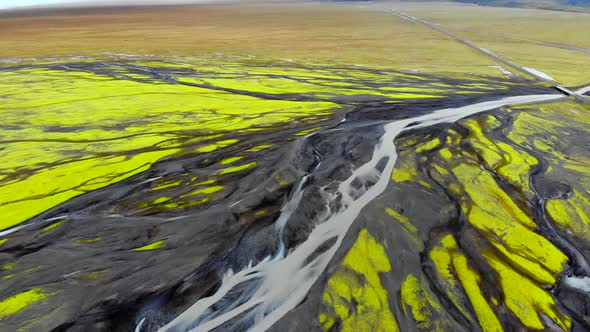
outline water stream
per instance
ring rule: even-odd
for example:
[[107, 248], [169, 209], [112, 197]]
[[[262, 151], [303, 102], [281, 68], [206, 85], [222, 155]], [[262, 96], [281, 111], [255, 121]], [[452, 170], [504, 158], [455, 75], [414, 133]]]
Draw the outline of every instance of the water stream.
[[[325, 204], [329, 213], [322, 214], [315, 222], [316, 226], [304, 243], [287, 253], [281, 234], [293, 212], [301, 202], [307, 177], [304, 177], [288, 202], [284, 206], [279, 217], [275, 223], [275, 228], [280, 244], [277, 253], [238, 272], [228, 271], [223, 278], [221, 286], [213, 295], [201, 299], [172, 321], [160, 329], [161, 332], [209, 331], [222, 326], [226, 329], [246, 328], [251, 331], [263, 331], [269, 328], [288, 312], [302, 302], [309, 291], [324, 271], [338, 250], [348, 230], [363, 208], [380, 195], [387, 187], [397, 159], [397, 154], [394, 139], [404, 131], [457, 121], [471, 115], [509, 105], [545, 102], [563, 98], [563, 94], [531, 95], [511, 97], [454, 108], [441, 109], [426, 115], [385, 123], [383, 135], [373, 151], [371, 160], [355, 170], [349, 178], [339, 184], [336, 192], [325, 192]], [[333, 200], [338, 200], [340, 208], [336, 211], [329, 210]]]

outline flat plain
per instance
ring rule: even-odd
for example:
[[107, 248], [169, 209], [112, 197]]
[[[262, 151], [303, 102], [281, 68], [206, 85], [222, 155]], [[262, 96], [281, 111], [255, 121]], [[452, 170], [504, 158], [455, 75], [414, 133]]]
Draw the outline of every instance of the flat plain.
[[69, 9], [1, 13], [0, 28], [0, 331], [165, 331], [216, 330], [435, 331], [590, 330], [586, 306], [590, 264], [590, 144], [589, 107], [590, 61], [590, 14], [438, 3], [360, 3], [241, 4]]

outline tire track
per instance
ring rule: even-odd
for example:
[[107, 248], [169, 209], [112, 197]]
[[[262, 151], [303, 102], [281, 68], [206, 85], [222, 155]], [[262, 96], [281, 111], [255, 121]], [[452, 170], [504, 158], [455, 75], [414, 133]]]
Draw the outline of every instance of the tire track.
[[528, 77], [532, 77], [537, 81], [549, 84], [558, 91], [566, 95], [574, 97], [576, 100], [590, 104], [590, 100], [574, 91], [560, 85], [556, 82], [546, 78], [532, 71], [511, 62], [484, 48], [480, 47], [474, 43], [461, 37], [450, 31], [442, 28], [438, 25], [392, 9], [385, 9], [385, 11], [417, 24], [421, 24], [450, 37], [454, 40], [471, 48], [509, 67], [518, 71]]

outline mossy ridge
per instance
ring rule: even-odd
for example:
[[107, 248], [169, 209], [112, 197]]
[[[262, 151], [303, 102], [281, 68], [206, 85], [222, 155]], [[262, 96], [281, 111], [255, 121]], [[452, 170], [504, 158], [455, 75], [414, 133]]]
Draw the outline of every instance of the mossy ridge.
[[389, 272], [392, 268], [384, 247], [364, 228], [344, 259], [340, 268], [328, 281], [326, 291], [322, 294], [323, 302], [327, 310], [319, 315], [319, 320], [324, 330], [329, 331], [335, 326], [339, 326], [341, 331], [381, 331], [396, 332], [400, 330], [389, 307], [388, 298], [388, 292], [382, 285], [379, 274]]
[[[410, 184], [421, 187], [434, 186], [443, 188], [457, 203], [465, 219], [456, 235], [439, 235], [439, 240], [428, 249], [434, 269], [434, 281], [457, 310], [469, 321], [475, 319], [484, 331], [497, 331], [507, 328], [505, 310], [512, 312], [521, 326], [534, 330], [545, 329], [546, 325], [540, 315], [548, 317], [563, 330], [569, 330], [573, 323], [569, 313], [564, 312], [555, 295], [547, 288], [555, 285], [565, 269], [574, 264], [564, 253], [569, 251], [559, 241], [553, 243], [543, 236], [547, 229], [532, 210], [539, 196], [549, 189], [539, 190], [539, 181], [531, 183], [531, 176], [580, 180], [570, 196], [559, 196], [547, 201], [548, 215], [562, 231], [562, 235], [578, 244], [584, 243], [587, 214], [590, 204], [585, 195], [589, 172], [584, 162], [588, 156], [583, 147], [585, 141], [579, 141], [589, 129], [587, 105], [571, 102], [558, 102], [546, 104], [525, 106], [474, 116], [442, 129], [436, 129], [429, 137], [422, 133], [405, 135], [398, 139], [400, 150], [398, 163], [392, 177], [394, 182]], [[564, 132], [570, 132], [561, 144], [550, 135]], [[405, 225], [413, 222], [403, 216]], [[525, 293], [520, 285], [527, 284]], [[463, 247], [470, 249], [465, 254]]]

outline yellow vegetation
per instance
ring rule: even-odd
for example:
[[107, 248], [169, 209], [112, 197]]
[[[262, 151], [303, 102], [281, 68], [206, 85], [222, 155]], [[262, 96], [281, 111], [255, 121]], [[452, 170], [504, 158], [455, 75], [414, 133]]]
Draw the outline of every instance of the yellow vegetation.
[[25, 292], [6, 298], [0, 302], [0, 319], [15, 314], [31, 305], [57, 293], [49, 293], [42, 289], [38, 288], [34, 288]]
[[324, 302], [331, 310], [321, 313], [319, 319], [324, 329], [328, 330], [334, 325], [336, 320], [341, 321], [341, 331], [345, 332], [368, 331], [394, 332], [399, 330], [397, 323], [389, 307], [388, 292], [382, 285], [379, 274], [391, 271], [391, 266], [384, 247], [364, 228], [344, 259], [341, 266], [328, 281], [326, 290], [323, 295]]

